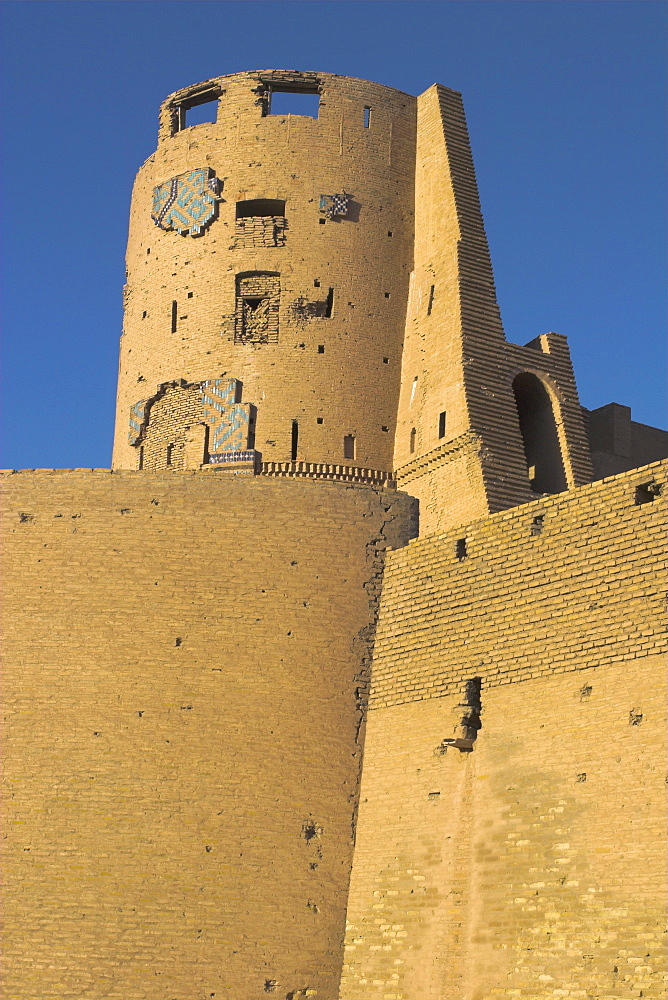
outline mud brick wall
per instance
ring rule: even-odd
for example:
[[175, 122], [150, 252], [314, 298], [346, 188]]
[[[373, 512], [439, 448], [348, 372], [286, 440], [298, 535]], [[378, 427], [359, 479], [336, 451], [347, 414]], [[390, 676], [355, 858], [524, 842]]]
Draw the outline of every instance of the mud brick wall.
[[[409, 275], [412, 265], [416, 97], [380, 85], [330, 74], [271, 71], [227, 75], [170, 96], [162, 106], [159, 144], [138, 173], [131, 204], [124, 331], [121, 341], [114, 467], [136, 469], [136, 450], [127, 441], [128, 414], [138, 398], [154, 395], [159, 385], [179, 379], [192, 383], [224, 376], [243, 381], [244, 399], [257, 404], [256, 447], [265, 462], [286, 462], [292, 459], [292, 421], [299, 423], [298, 462], [351, 464], [391, 473]], [[221, 184], [216, 216], [198, 237], [160, 229], [151, 218], [154, 188], [184, 173], [207, 167]], [[268, 272], [280, 277], [280, 311], [267, 343], [235, 335], [237, 275]], [[319, 116], [264, 114], [266, 90], [293, 83], [321, 88]], [[207, 89], [218, 96], [217, 121], [175, 131], [175, 109]], [[266, 241], [265, 219], [236, 219], [236, 202], [256, 199], [285, 201], [285, 228], [279, 232], [271, 219], [272, 240]], [[320, 196], [346, 192], [350, 197], [348, 216], [328, 219], [320, 212]], [[331, 316], [325, 317], [306, 307], [323, 299], [330, 287], [334, 289]], [[344, 463], [343, 439], [347, 434], [356, 437], [355, 462]], [[177, 302], [177, 328], [172, 331], [172, 302]], [[239, 236], [241, 221], [254, 238]], [[371, 107], [369, 126], [365, 128], [364, 107]]]
[[[665, 467], [659, 463], [470, 524], [461, 530], [422, 538], [389, 557], [378, 630], [341, 992], [342, 1000], [478, 1000], [568, 997], [660, 998], [665, 995], [663, 914], [665, 875], [665, 630], [661, 589], [665, 522]], [[470, 727], [471, 751], [446, 742], [461, 735], [463, 717], [471, 715], [464, 688], [474, 678], [480, 678], [480, 728]], [[646, 483], [663, 481], [663, 497], [647, 499]]]
[[236, 220], [234, 249], [241, 248], [247, 249], [257, 247], [271, 247], [284, 245], [286, 236], [286, 221], [284, 216], [271, 216], [267, 217], [248, 217]]
[[461, 95], [440, 85], [433, 85], [418, 98], [415, 179], [415, 227], [414, 266], [408, 300], [394, 462], [398, 485], [421, 501], [421, 531], [431, 534], [533, 499], [512, 384], [519, 372], [532, 372], [549, 391], [567, 486], [579, 486], [592, 478], [586, 433], [565, 338], [556, 334], [542, 334], [523, 347], [507, 342], [501, 322]]
[[3, 766], [5, 770], [3, 868], [8, 886], [4, 919], [4, 996], [8, 999], [229, 997], [264, 998], [275, 983], [278, 994], [334, 999], [339, 974], [361, 752], [361, 723], [385, 549], [415, 534], [414, 501], [389, 490], [292, 480], [230, 479], [213, 473], [72, 471], [3, 474], [4, 534], [3, 612], [5, 633]]
[[199, 386], [188, 386], [174, 385], [167, 387], [150, 406], [146, 430], [137, 449], [138, 464], [143, 470], [155, 472], [166, 469], [169, 462], [175, 470], [186, 469], [185, 437], [189, 429], [195, 425], [203, 423], [203, 409]]

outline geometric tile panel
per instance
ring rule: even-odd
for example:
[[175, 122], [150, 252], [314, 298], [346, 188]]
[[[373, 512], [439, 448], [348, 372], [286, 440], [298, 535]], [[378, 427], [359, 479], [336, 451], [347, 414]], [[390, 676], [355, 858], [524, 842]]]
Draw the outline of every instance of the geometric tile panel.
[[199, 168], [179, 175], [153, 188], [152, 218], [156, 225], [163, 230], [175, 230], [180, 234], [188, 234], [198, 236], [216, 217], [218, 196], [222, 188], [222, 182], [217, 179], [212, 168]]
[[147, 405], [150, 400], [141, 400], [133, 405], [130, 412], [128, 441], [130, 445], [136, 445], [141, 437], [143, 432], [147, 414]]
[[321, 195], [319, 208], [321, 213], [325, 214], [329, 218], [342, 217], [346, 217], [348, 213], [348, 205], [350, 196], [345, 193], [330, 195]]
[[240, 382], [236, 379], [214, 379], [201, 383], [201, 398], [204, 405], [204, 417], [211, 430], [209, 453], [217, 453], [247, 450], [250, 414], [250, 405], [236, 403]]

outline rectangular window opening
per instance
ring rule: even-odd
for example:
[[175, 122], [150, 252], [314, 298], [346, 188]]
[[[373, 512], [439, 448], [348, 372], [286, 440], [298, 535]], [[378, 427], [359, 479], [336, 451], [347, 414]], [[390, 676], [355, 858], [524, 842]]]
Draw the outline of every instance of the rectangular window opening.
[[326, 299], [325, 314], [325, 318], [330, 318], [332, 317], [334, 298], [334, 288], [330, 287], [328, 290], [328, 294]]
[[383, 363], [385, 364], [389, 364], [389, 357], [383, 357]]
[[236, 202], [236, 219], [259, 217], [285, 217], [285, 200], [260, 199], [248, 200]]
[[317, 120], [319, 112], [320, 92], [317, 86], [295, 89], [276, 87], [271, 86], [269, 90], [268, 101], [268, 114], [272, 116], [285, 116], [289, 115], [310, 117]]
[[460, 562], [467, 558], [468, 554], [467, 549], [467, 538], [461, 538], [456, 541], [455, 553], [456, 557]]
[[324, 354], [325, 352], [325, 345], [321, 345], [318, 345], [317, 350], [319, 354]]
[[438, 432], [439, 439], [444, 438], [446, 431], [446, 411], [441, 411], [439, 415]]
[[251, 272], [237, 276], [234, 343], [250, 343], [265, 344], [278, 343], [280, 299], [280, 275], [264, 272]]
[[138, 465], [138, 469], [139, 471], [143, 470], [144, 464], [144, 446], [140, 446], [139, 450]]
[[321, 424], [321, 426], [324, 422], [324, 418], [322, 417], [317, 417], [316, 420], [317, 420], [317, 424]]
[[177, 300], [173, 300], [171, 307], [171, 332], [174, 333], [177, 331], [178, 315], [178, 305]]
[[363, 120], [365, 128], [369, 128], [370, 124], [371, 108], [365, 105], [363, 113]]
[[390, 292], [385, 291], [384, 296], [387, 299], [391, 298], [390, 297]]
[[172, 466], [174, 444], [168, 444], [166, 451], [166, 464], [168, 467]]
[[218, 101], [220, 94], [219, 89], [207, 89], [200, 94], [184, 100], [176, 108], [176, 130], [178, 131], [198, 125], [208, 123], [213, 123], [217, 122]]
[[356, 455], [356, 439], [354, 435], [346, 435], [343, 442], [344, 446], [344, 459], [355, 459]]
[[292, 461], [297, 461], [299, 432], [299, 425], [297, 420], [292, 420], [291, 443], [291, 457]]
[[434, 299], [435, 285], [432, 284], [430, 288], [429, 299], [428, 297], [427, 315], [431, 315], [433, 306]]

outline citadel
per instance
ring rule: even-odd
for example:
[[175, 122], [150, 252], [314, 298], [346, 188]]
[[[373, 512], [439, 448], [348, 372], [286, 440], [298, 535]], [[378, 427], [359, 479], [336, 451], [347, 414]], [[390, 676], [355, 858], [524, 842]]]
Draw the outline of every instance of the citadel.
[[[590, 412], [580, 405], [565, 336], [544, 332], [522, 347], [506, 340], [498, 307], [460, 94], [436, 84], [418, 98], [378, 84], [325, 73], [268, 70], [223, 76], [172, 94], [161, 107], [157, 150], [140, 169], [132, 196], [112, 469], [3, 471], [5, 596], [4, 745], [5, 997], [9, 1000], [299, 1000], [491, 1000], [496, 999], [664, 997], [665, 690], [662, 564], [668, 434], [633, 421], [629, 408], [614, 402]], [[305, 114], [279, 111], [285, 93], [304, 99]], [[212, 120], [191, 124], [207, 105]]]

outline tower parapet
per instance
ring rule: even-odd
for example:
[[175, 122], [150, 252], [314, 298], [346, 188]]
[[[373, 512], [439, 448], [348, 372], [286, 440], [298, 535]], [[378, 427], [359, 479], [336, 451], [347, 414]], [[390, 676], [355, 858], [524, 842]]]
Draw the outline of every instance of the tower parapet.
[[[377, 484], [395, 480], [421, 500], [423, 529], [437, 530], [589, 481], [592, 475], [587, 436], [564, 337], [547, 333], [523, 347], [505, 342], [460, 94], [436, 84], [418, 99], [385, 86], [325, 73], [265, 70], [218, 77], [171, 95], [161, 106], [158, 148], [139, 171], [132, 199], [113, 467], [153, 471], [168, 468], [304, 477]], [[279, 103], [288, 93], [298, 105], [287, 112]]]
[[[170, 95], [161, 108], [158, 148], [140, 169], [133, 193], [127, 259], [126, 313], [121, 348], [114, 468], [233, 468], [219, 457], [232, 451], [254, 452], [251, 470], [380, 482], [391, 475], [408, 283], [412, 262], [416, 99], [391, 88], [330, 74], [270, 70], [220, 77]], [[286, 92], [306, 101], [305, 114], [281, 114], [278, 102]], [[214, 121], [191, 125], [191, 119], [208, 101]]]

